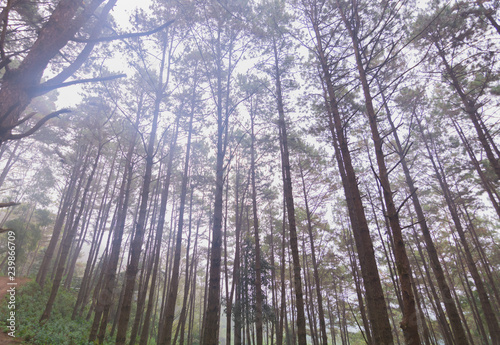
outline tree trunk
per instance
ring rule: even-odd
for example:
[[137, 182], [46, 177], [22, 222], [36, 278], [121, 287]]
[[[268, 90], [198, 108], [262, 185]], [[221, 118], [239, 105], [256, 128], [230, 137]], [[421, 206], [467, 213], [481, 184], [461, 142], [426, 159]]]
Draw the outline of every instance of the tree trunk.
[[482, 122], [479, 114], [477, 110], [479, 107], [476, 100], [466, 93], [463, 89], [458, 76], [450, 63], [447, 59], [444, 51], [437, 41], [433, 43], [437, 49], [438, 53], [442, 60], [445, 67], [446, 72], [451, 80], [450, 84], [455, 90], [460, 98], [466, 112], [474, 126], [480, 143], [483, 148], [492, 167], [498, 178], [500, 178], [500, 165], [499, 158], [495, 156], [487, 137], [489, 135], [484, 131], [487, 129], [480, 125]]
[[375, 255], [363, 206], [356, 176], [352, 163], [347, 140], [345, 136], [338, 107], [328, 61], [323, 46], [318, 26], [312, 21], [316, 37], [317, 52], [323, 75], [322, 81], [326, 84], [327, 107], [329, 118], [329, 126], [332, 134], [336, 154], [352, 227], [365, 290], [369, 317], [374, 343], [382, 345], [390, 345], [394, 343], [386, 304], [378, 271]]
[[453, 331], [455, 343], [458, 345], [467, 345], [468, 341], [455, 304], [443, 273], [443, 270], [439, 261], [437, 251], [430, 233], [424, 213], [418, 197], [417, 189], [414, 184], [408, 165], [406, 161], [405, 152], [401, 144], [397, 130], [391, 118], [391, 112], [382, 92], [383, 102], [395, 141], [397, 153], [398, 153], [405, 177], [405, 181], [408, 186], [414, 208], [417, 215], [417, 222], [419, 223], [426, 246], [427, 253], [430, 261], [431, 267], [439, 289], [441, 293], [444, 305]]
[[[150, 185], [152, 177], [152, 170], [154, 162], [156, 138], [158, 126], [158, 120], [160, 113], [160, 105], [163, 99], [168, 82], [164, 82], [163, 78], [166, 61], [167, 47], [167, 43], [165, 42], [162, 50], [162, 54], [158, 84], [155, 90], [155, 95], [152, 124], [146, 150], [146, 163], [144, 176], [141, 191], [139, 214], [130, 247], [130, 259], [128, 263], [125, 275], [125, 281], [123, 301], [120, 310], [117, 329], [116, 342], [117, 345], [125, 345], [127, 330], [131, 310], [136, 278], [139, 267], [139, 263], [145, 230], [148, 203], [150, 191]], [[171, 56], [171, 51], [169, 51], [168, 60]]]
[[[125, 159], [124, 171], [118, 197], [116, 209], [116, 221], [113, 233], [108, 235], [108, 243], [112, 236], [111, 248], [109, 248], [107, 259], [104, 263], [101, 276], [102, 282], [101, 288], [96, 291], [98, 293], [97, 297], [94, 317], [89, 336], [90, 343], [95, 340], [99, 333], [99, 343], [103, 342], [108, 320], [109, 311], [112, 305], [112, 301], [116, 283], [116, 275], [122, 244], [123, 235], [128, 208], [133, 174], [133, 163], [132, 159], [136, 142], [137, 132], [132, 136]], [[135, 124], [137, 126], [141, 117], [142, 107], [142, 95], [136, 116]]]
[[188, 132], [184, 170], [181, 185], [181, 190], [179, 211], [178, 228], [176, 237], [176, 241], [173, 264], [170, 282], [168, 296], [166, 303], [162, 335], [158, 343], [161, 345], [170, 345], [171, 343], [172, 331], [178, 290], [181, 254], [183, 228], [184, 222], [184, 214], [187, 191], [187, 185], [189, 177], [189, 163], [191, 146], [192, 128], [195, 106], [194, 101], [196, 89], [194, 85], [193, 90], [192, 108], [190, 116]]
[[61, 244], [62, 249], [52, 286], [51, 292], [45, 309], [40, 319], [40, 323], [45, 323], [50, 317], [54, 302], [61, 283], [64, 270], [70, 247], [78, 228], [78, 224], [85, 207], [86, 198], [92, 182], [100, 158], [103, 145], [99, 144], [98, 150], [90, 173], [87, 180], [80, 204], [79, 212], [71, 227], [66, 234]]
[[297, 332], [299, 345], [306, 345], [307, 341], [306, 336], [306, 325], [302, 287], [301, 272], [295, 216], [295, 209], [293, 197], [291, 174], [286, 123], [284, 109], [282, 92], [281, 87], [281, 71], [279, 63], [277, 43], [273, 37], [274, 61], [275, 77], [276, 97], [279, 116], [278, 125], [279, 123], [279, 131], [280, 143], [282, 150], [281, 159], [284, 172], [283, 188], [286, 201], [290, 239], [290, 245], [292, 253], [294, 277], [294, 283], [296, 299], [297, 313]]
[[357, 33], [352, 27], [341, 6], [339, 0], [337, 0], [337, 5], [343, 21], [350, 35], [360, 79], [365, 99], [366, 111], [369, 121], [373, 141], [375, 148], [376, 159], [379, 172], [378, 177], [383, 190], [383, 194], [386, 206], [387, 212], [386, 216], [389, 220], [390, 227], [393, 233], [394, 247], [394, 253], [402, 292], [403, 304], [403, 317], [400, 326], [403, 331], [405, 341], [407, 345], [416, 345], [420, 344], [420, 337], [418, 331], [417, 315], [411, 280], [411, 270], [403, 239], [401, 226], [399, 220], [399, 213], [394, 203], [393, 194], [389, 180], [389, 174], [385, 162], [385, 156], [383, 152], [383, 142], [378, 129], [377, 116], [373, 106], [370, 89], [362, 59]]
[[[313, 266], [313, 273], [314, 277], [316, 294], [318, 305], [318, 314], [320, 325], [321, 337], [321, 341], [322, 345], [327, 345], [328, 341], [327, 338], [325, 318], [323, 307], [323, 298], [321, 292], [321, 287], [318, 268], [318, 265], [316, 257], [316, 250], [314, 245], [314, 241], [312, 225], [311, 214], [309, 207], [308, 199], [303, 171], [303, 170], [301, 165], [299, 161], [299, 170], [302, 182], [303, 191], [306, 210], [307, 226], [311, 250], [311, 258]], [[369, 335], [369, 329], [366, 329], [366, 330]]]
[[[167, 165], [167, 170], [161, 194], [159, 216], [156, 232], [156, 240], [153, 253], [154, 259], [152, 270], [151, 286], [149, 292], [148, 303], [142, 331], [139, 343], [143, 345], [147, 344], [150, 324], [151, 315], [153, 310], [153, 304], [156, 287], [156, 282], [159, 268], [161, 247], [164, 229], [165, 217], [166, 211], [172, 172], [173, 160], [175, 153], [175, 148], [177, 140], [180, 116], [178, 116], [169, 150], [169, 157]], [[167, 269], [165, 279], [166, 281], [167, 279]]]
[[255, 144], [254, 121], [255, 115], [252, 108], [250, 116], [251, 122], [251, 176], [252, 198], [253, 222], [255, 245], [255, 271], [256, 305], [255, 315], [256, 333], [256, 345], [263, 345], [263, 332], [262, 309], [263, 298], [261, 272], [261, 255], [259, 231], [259, 225], [257, 213], [257, 197], [256, 180]]
[[[82, 165], [86, 166], [86, 157], [85, 162], [79, 158], [77, 162], [74, 166], [66, 189], [64, 195], [63, 200], [56, 219], [51, 239], [45, 253], [39, 270], [37, 276], [36, 282], [42, 287], [44, 286], [45, 280], [48, 273], [51, 262], [63, 228], [69, 207], [70, 207], [73, 201], [73, 194], [75, 193], [76, 185], [79, 176], [81, 172]], [[80, 155], [87, 149], [82, 147], [80, 149]]]
[[11, 130], [18, 125], [19, 118], [39, 89], [40, 83], [43, 73], [50, 61], [75, 35], [91, 16], [103, 0], [93, 0], [85, 3], [81, 0], [60, 0], [48, 20], [38, 32], [37, 38], [18, 67], [7, 71], [2, 79], [2, 86], [0, 90], [0, 145], [11, 137]]
[[433, 154], [423, 130], [421, 120], [417, 118], [419, 129], [422, 136], [437, 179], [441, 188], [454, 224], [464, 250], [467, 266], [476, 286], [477, 291], [488, 327], [491, 339], [492, 345], [500, 345], [500, 327], [499, 325], [488, 296], [482, 279], [470, 251], [468, 241], [465, 236], [465, 233], [460, 220], [457, 208], [447, 182], [440, 163], [437, 156]]
[[[110, 171], [106, 185], [103, 194], [95, 226], [88, 257], [84, 273], [75, 305], [72, 314], [72, 320], [74, 320], [77, 315], [81, 315], [84, 303], [90, 291], [90, 284], [92, 279], [92, 275], [98, 255], [104, 233], [104, 227], [107, 222], [111, 205], [110, 199], [114, 197], [117, 184], [119, 179], [115, 177], [111, 193], [109, 194], [109, 188], [111, 184], [113, 175], [111, 172], [115, 167], [116, 158], [119, 150], [115, 150], [112, 162], [110, 166]], [[113, 227], [114, 218], [111, 223], [111, 227]], [[118, 172], [120, 169], [120, 164], [118, 164]]]

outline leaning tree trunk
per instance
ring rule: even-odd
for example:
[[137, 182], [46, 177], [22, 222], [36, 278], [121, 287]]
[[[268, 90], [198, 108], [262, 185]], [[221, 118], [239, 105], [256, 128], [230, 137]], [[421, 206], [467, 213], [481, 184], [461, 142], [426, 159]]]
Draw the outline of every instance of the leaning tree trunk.
[[355, 171], [353, 167], [347, 139], [344, 134], [344, 127], [342, 123], [328, 61], [326, 56], [318, 26], [313, 19], [313, 25], [316, 37], [317, 51], [322, 73], [322, 79], [326, 87], [326, 92], [329, 127], [332, 134], [336, 157], [338, 164], [348, 208], [349, 215], [351, 222], [366, 295], [369, 319], [372, 329], [371, 333], [376, 344], [392, 345], [394, 342], [385, 300], [379, 274], [372, 242], [359, 189]]
[[473, 150], [462, 129], [456, 120], [450, 117], [453, 124], [472, 162], [475, 169], [479, 176], [484, 189], [487, 193], [490, 200], [498, 216], [500, 217], [500, 205], [499, 203], [500, 197], [491, 181], [489, 180], [484, 172], [481, 168], [480, 164]]
[[396, 127], [393, 122], [391, 116], [391, 112], [386, 101], [383, 92], [382, 95], [386, 113], [395, 141], [397, 151], [409, 190], [414, 208], [417, 215], [417, 222], [419, 223], [425, 243], [427, 252], [433, 273], [436, 279], [438, 287], [441, 293], [442, 297], [454, 336], [456, 345], [467, 345], [468, 341], [456, 306], [453, 299], [437, 254], [437, 251], [430, 233], [424, 213], [418, 196], [417, 191], [406, 160], [405, 151], [402, 146]]
[[72, 242], [77, 232], [79, 221], [83, 213], [85, 206], [86, 198], [90, 188], [100, 158], [103, 145], [99, 144], [98, 150], [90, 173], [87, 180], [80, 204], [79, 212], [71, 227], [65, 236], [61, 244], [62, 249], [61, 254], [56, 271], [48, 301], [44, 311], [40, 319], [40, 323], [45, 323], [50, 317], [54, 302], [62, 280], [66, 262]]
[[[100, 338], [98, 342], [102, 343], [105, 333], [108, 321], [109, 310], [111, 309], [114, 290], [116, 283], [116, 272], [120, 255], [121, 248], [130, 195], [130, 187], [132, 182], [133, 164], [132, 159], [136, 142], [137, 132], [134, 132], [133, 136], [130, 141], [125, 160], [124, 170], [118, 197], [116, 209], [116, 219], [113, 234], [108, 237], [108, 245], [112, 236], [111, 246], [108, 250], [108, 254], [103, 266], [101, 274], [101, 283], [95, 291], [97, 295], [94, 317], [89, 336], [90, 343], [95, 340], [99, 333]], [[141, 97], [136, 116], [135, 125], [138, 125], [141, 117], [142, 107], [142, 95]]]
[[454, 225], [464, 250], [466, 262], [470, 273], [474, 281], [490, 334], [492, 345], [500, 345], [500, 327], [497, 318], [490, 301], [483, 282], [471, 253], [469, 246], [459, 215], [457, 207], [448, 184], [439, 159], [432, 152], [422, 126], [421, 120], [417, 118], [419, 129], [422, 136], [437, 179], [441, 188], [451, 216]]
[[[118, 146], [114, 154], [112, 162], [110, 166], [110, 171], [99, 209], [95, 225], [88, 257], [77, 298], [72, 314], [72, 320], [82, 313], [84, 303], [91, 287], [92, 275], [104, 234], [104, 227], [108, 220], [109, 212], [111, 208], [111, 202], [108, 201], [115, 197], [115, 191], [119, 180], [117, 176], [114, 180], [113, 187], [111, 193], [109, 193], [109, 188], [114, 176], [111, 172], [116, 168], [115, 164], [118, 152]], [[120, 163], [118, 163], [118, 171], [120, 168]], [[113, 218], [111, 222], [113, 228]]]
[[491, 146], [488, 140], [489, 135], [481, 120], [478, 110], [479, 106], [478, 102], [465, 92], [455, 70], [448, 60], [443, 49], [438, 42], [433, 42], [443, 63], [447, 74], [451, 81], [451, 85], [455, 90], [458, 95], [469, 118], [473, 124], [477, 134], [480, 143], [486, 154], [487, 158], [498, 178], [500, 179], [500, 158], [495, 156], [493, 150], [496, 147], [492, 141]]
[[82, 166], [86, 166], [87, 155], [83, 164], [83, 160], [79, 159], [72, 169], [72, 173], [69, 179], [68, 185], [65, 191], [59, 211], [54, 225], [54, 229], [48, 246], [45, 253], [39, 270], [37, 275], [36, 282], [42, 287], [44, 286], [46, 277], [48, 273], [51, 262], [65, 222], [68, 211], [73, 201], [73, 195], [78, 188], [76, 184], [80, 175]]
[[360, 49], [360, 44], [357, 31], [351, 26], [351, 22], [346, 16], [344, 11], [341, 7], [339, 0], [337, 0], [338, 8], [346, 28], [351, 38], [354, 54], [365, 99], [366, 111], [369, 121], [372, 138], [375, 148], [376, 159], [379, 172], [378, 177], [383, 190], [383, 194], [387, 211], [387, 217], [393, 234], [394, 246], [394, 253], [402, 292], [403, 302], [403, 317], [400, 326], [403, 331], [405, 341], [407, 345], [416, 345], [420, 344], [420, 338], [418, 330], [417, 316], [415, 300], [413, 293], [411, 277], [411, 269], [408, 257], [406, 251], [401, 226], [399, 220], [399, 213], [394, 202], [393, 195], [389, 179], [389, 174], [385, 161], [385, 156], [383, 150], [383, 141], [378, 130], [377, 117], [373, 104], [365, 68], [362, 61], [362, 57]]

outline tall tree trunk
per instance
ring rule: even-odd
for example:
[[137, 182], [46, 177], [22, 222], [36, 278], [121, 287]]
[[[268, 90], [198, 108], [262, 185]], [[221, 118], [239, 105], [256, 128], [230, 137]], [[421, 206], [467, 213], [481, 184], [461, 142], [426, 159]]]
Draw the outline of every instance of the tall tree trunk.
[[277, 297], [278, 293], [276, 277], [276, 271], [277, 265], [275, 259], [275, 253], [274, 236], [273, 229], [274, 231], [273, 220], [273, 209], [270, 202], [269, 209], [270, 239], [270, 247], [271, 255], [270, 259], [271, 269], [271, 279], [272, 301], [273, 311], [274, 317], [272, 321], [271, 328], [271, 332], [270, 336], [271, 338], [270, 345], [274, 345], [274, 338], [278, 336], [277, 327], [277, 323], [279, 316], [278, 299]]
[[[115, 164], [118, 153], [118, 147], [114, 153], [112, 162], [110, 166], [110, 170], [101, 201], [95, 225], [88, 257], [77, 298], [72, 314], [72, 320], [82, 313], [84, 303], [90, 291], [90, 284], [92, 280], [92, 274], [98, 255], [104, 233], [104, 226], [107, 222], [111, 205], [110, 199], [114, 197], [117, 184], [119, 180], [118, 177], [114, 179], [113, 185], [111, 193], [108, 192], [113, 179], [113, 175], [111, 172], [115, 168]], [[120, 163], [118, 163], [118, 172], [120, 169]], [[113, 219], [111, 223], [113, 224]]]
[[279, 126], [279, 130], [280, 144], [282, 148], [282, 153], [281, 158], [284, 171], [284, 177], [283, 186], [286, 203], [290, 236], [290, 244], [293, 262], [294, 280], [295, 293], [296, 297], [297, 315], [297, 332], [299, 345], [307, 345], [306, 332], [306, 325], [302, 287], [301, 272], [295, 216], [295, 209], [293, 197], [292, 185], [287, 133], [281, 82], [281, 71], [279, 63], [277, 43], [273, 37], [274, 61], [276, 96], [279, 118], [278, 122]]
[[492, 307], [482, 279], [470, 251], [468, 241], [461, 223], [457, 208], [445, 176], [441, 165], [436, 154], [432, 152], [427, 137], [424, 133], [421, 121], [418, 117], [417, 120], [419, 130], [422, 136], [437, 179], [441, 188], [451, 216], [465, 253], [466, 262], [470, 273], [474, 281], [488, 327], [491, 339], [493, 345], [500, 345], [500, 327]]
[[417, 222], [419, 223], [424, 239], [427, 252], [433, 273], [436, 279], [450, 323], [454, 336], [455, 343], [458, 345], [467, 345], [468, 341], [455, 304], [445, 278], [431, 234], [420, 202], [416, 188], [407, 163], [405, 154], [406, 150], [402, 146], [396, 127], [393, 122], [391, 116], [391, 112], [383, 93], [382, 94], [383, 100], [386, 113], [395, 141], [397, 151], [405, 177], [405, 181], [408, 186], [414, 208], [417, 215]]
[[463, 211], [465, 214], [467, 220], [469, 233], [470, 233], [480, 258], [480, 261], [484, 269], [484, 273], [485, 273], [489, 283], [489, 287], [493, 293], [494, 299], [496, 301], [497, 307], [500, 307], [500, 295], [492, 272], [491, 267], [486, 254], [484, 250], [483, 246], [479, 240], [477, 233], [470, 214], [467, 209], [466, 204], [464, 204]]
[[384, 345], [390, 345], [394, 343], [385, 300], [376, 261], [375, 255], [363, 206], [356, 176], [352, 163], [347, 140], [344, 134], [344, 129], [339, 111], [328, 60], [324, 50], [318, 26], [313, 19], [313, 23], [316, 39], [318, 57], [323, 74], [322, 79], [326, 86], [327, 108], [329, 117], [328, 119], [340, 172], [352, 227], [365, 290], [369, 317], [374, 343]]
[[78, 214], [71, 227], [66, 234], [61, 244], [62, 249], [61, 254], [56, 271], [48, 301], [44, 311], [40, 319], [40, 323], [45, 323], [50, 317], [54, 302], [62, 280], [64, 270], [70, 247], [78, 228], [79, 221], [84, 211], [86, 199], [88, 193], [101, 155], [103, 144], [99, 144], [96, 156], [90, 173], [87, 180], [82, 197]]
[[[99, 343], [103, 342], [108, 320], [109, 311], [112, 305], [113, 294], [116, 286], [116, 274], [122, 246], [122, 242], [129, 202], [130, 192], [133, 174], [133, 163], [132, 159], [136, 142], [137, 132], [136, 131], [130, 141], [125, 160], [124, 170], [117, 201], [116, 212], [116, 221], [114, 225], [113, 233], [108, 235], [108, 246], [107, 244], [108, 253], [107, 258], [103, 263], [100, 288], [96, 288], [97, 297], [94, 317], [89, 336], [90, 343], [95, 340], [99, 333], [100, 336]], [[136, 116], [135, 124], [137, 126], [141, 117], [142, 107], [142, 95]], [[111, 237], [112, 238], [111, 247], [108, 247]]]
[[[149, 204], [149, 209], [148, 214], [151, 214], [150, 219], [151, 219], [148, 237], [144, 251], [141, 267], [136, 305], [136, 311], [130, 334], [129, 345], [134, 345], [137, 339], [138, 334], [141, 330], [141, 325], [144, 315], [144, 310], [148, 293], [148, 289], [150, 285], [156, 285], [156, 281], [150, 280], [154, 261], [154, 255], [156, 247], [155, 226], [158, 227], [156, 219], [158, 200], [161, 193], [158, 192], [161, 184], [155, 184], [152, 194], [153, 199]], [[156, 180], [160, 180], [162, 172], [162, 165], [160, 161], [158, 169], [158, 174]]]
[[500, 217], [500, 205], [499, 203], [500, 197], [497, 192], [494, 185], [489, 180], [481, 168], [480, 164], [475, 154], [462, 129], [458, 123], [455, 119], [451, 118], [453, 124], [472, 162], [475, 169], [479, 176], [484, 189], [487, 193], [490, 200], [498, 216]]
[[[479, 309], [476, 302], [476, 298], [474, 295], [473, 290], [467, 276], [466, 270], [463, 263], [462, 254], [460, 249], [457, 254], [454, 255], [454, 259], [458, 262], [461, 269], [458, 270], [458, 276], [464, 292], [466, 296], [469, 307], [470, 306], [477, 329], [481, 337], [483, 345], [489, 345], [490, 343], [483, 324], [483, 320]], [[453, 237], [454, 243], [457, 248], [461, 249], [458, 241], [454, 235]]]
[[187, 185], [189, 177], [189, 164], [191, 145], [192, 129], [195, 106], [194, 101], [196, 89], [194, 85], [193, 90], [193, 100], [189, 123], [184, 170], [181, 185], [181, 190], [179, 212], [178, 227], [174, 254], [174, 258], [168, 295], [166, 303], [162, 335], [158, 343], [161, 345], [170, 345], [171, 343], [172, 331], [178, 290], [180, 266], [183, 228], [184, 222], [184, 214], [187, 191]]
[[[179, 319], [179, 324], [177, 328], [173, 343], [175, 344], [180, 333], [179, 344], [184, 344], [185, 340], [185, 327], [188, 310], [188, 302], [189, 296], [194, 294], [193, 290], [190, 294], [190, 286], [193, 279], [196, 284], [196, 280], [193, 275], [194, 273], [194, 269], [195, 255], [197, 251], [199, 229], [201, 221], [202, 216], [201, 214], [197, 222], [196, 229], [195, 239], [193, 245], [193, 256], [190, 262], [189, 258], [190, 252], [191, 237], [192, 223], [192, 211], [193, 203], [194, 185], [191, 185], [190, 204], [189, 227], [187, 242], [186, 257], [186, 265], [183, 302]], [[195, 284], [194, 289], [197, 288]]]
[[366, 336], [366, 343], [369, 345], [374, 345], [373, 342], [367, 317], [363, 298], [358, 276], [359, 276], [356, 259], [354, 253], [354, 248], [351, 237], [347, 238], [347, 231], [343, 230], [344, 241], [347, 245], [352, 274], [356, 289], [357, 296], [358, 300], [360, 313], [362, 318], [364, 329]]
[[[229, 111], [229, 102], [228, 95], [230, 86], [229, 84], [230, 72], [226, 74], [228, 79], [225, 86], [226, 95], [223, 94], [223, 58], [221, 36], [223, 28], [221, 20], [218, 20], [217, 35], [215, 46], [216, 73], [217, 83], [215, 90], [215, 94], [217, 113], [217, 145], [216, 168], [216, 174], [213, 217], [212, 240], [210, 251], [210, 267], [207, 305], [203, 323], [204, 323], [202, 345], [217, 345], [218, 341], [220, 306], [220, 285], [222, 253], [222, 223], [224, 178], [225, 168], [224, 163], [226, 150], [228, 141]], [[228, 54], [230, 60], [232, 51], [232, 43], [229, 43], [230, 48]], [[228, 71], [232, 71], [233, 67], [229, 61]], [[223, 99], [225, 95], [226, 106], [224, 111], [223, 104]]]
[[[414, 237], [416, 246], [421, 259], [421, 263], [420, 265], [415, 257], [415, 260], [417, 269], [419, 273], [423, 278], [424, 284], [434, 312], [436, 316], [438, 323], [440, 329], [445, 343], [450, 345], [454, 343], [453, 340], [452, 334], [441, 305], [441, 301], [438, 295], [433, 281], [430, 274], [424, 255], [420, 241], [416, 233], [416, 230], [412, 227]], [[424, 275], [424, 271], [425, 273], [425, 278]]]
[[[286, 220], [286, 200], [283, 194], [283, 202], [282, 211], [283, 215], [282, 224], [281, 254], [280, 261], [280, 288], [281, 292], [280, 299], [280, 306], [279, 325], [277, 333], [277, 345], [283, 345], [283, 337], [284, 327], [288, 328], [287, 327], [286, 312], [286, 305], [285, 272], [285, 259], [286, 237], [286, 229], [287, 225]], [[286, 331], [286, 345], [289, 345], [288, 331]], [[282, 174], [284, 180], [284, 167], [282, 167]]]
[[[77, 188], [76, 184], [81, 171], [84, 160], [78, 159], [72, 170], [72, 172], [66, 189], [61, 204], [54, 226], [54, 228], [51, 239], [43, 257], [41, 265], [37, 275], [36, 282], [42, 287], [44, 286], [45, 280], [49, 270], [52, 259], [62, 231], [69, 208], [73, 202], [73, 196]], [[87, 149], [86, 148], [80, 147], [79, 156]]]
[[252, 108], [250, 116], [251, 124], [251, 176], [252, 198], [253, 222], [255, 245], [255, 271], [256, 305], [255, 313], [256, 335], [256, 345], [263, 345], [263, 331], [262, 310], [263, 296], [262, 289], [261, 266], [261, 251], [260, 246], [259, 225], [257, 211], [257, 198], [256, 177], [255, 146], [255, 142], [254, 121], [255, 115]]
[[[323, 307], [323, 298], [321, 292], [321, 287], [318, 268], [318, 265], [316, 257], [316, 250], [314, 244], [313, 230], [312, 227], [311, 212], [309, 208], [308, 198], [307, 194], [303, 170], [301, 165], [299, 161], [299, 170], [302, 182], [303, 191], [306, 210], [307, 226], [311, 250], [311, 258], [313, 266], [313, 273], [314, 277], [316, 294], [318, 305], [318, 314], [320, 325], [321, 337], [322, 345], [327, 345], [328, 341], [327, 338], [325, 318]], [[369, 335], [369, 329], [366, 329], [366, 330]]]
[[75, 249], [70, 257], [69, 255], [68, 265], [66, 265], [66, 269], [65, 273], [66, 277], [64, 283], [65, 288], [69, 290], [71, 286], [72, 281], [76, 266], [76, 263], [80, 255], [81, 250], [85, 242], [88, 229], [90, 225], [90, 220], [93, 210], [95, 207], [97, 195], [97, 191], [100, 187], [101, 183], [101, 178], [103, 175], [104, 166], [99, 175], [99, 180], [95, 184], [93, 190], [89, 199], [92, 200], [85, 208], [85, 213], [83, 216], [83, 220], [78, 240], [76, 242]]
[[[234, 304], [238, 306], [241, 304], [241, 285], [240, 281], [241, 253], [241, 234], [243, 214], [246, 189], [240, 199], [240, 170], [238, 162], [236, 166], [235, 187], [235, 257], [232, 282], [231, 295], [228, 304], [228, 317], [231, 317], [233, 305], [232, 306], [233, 294], [235, 300]], [[239, 315], [235, 315], [234, 328], [234, 345], [241, 345], [242, 341], [241, 334], [241, 318]]]
[[[167, 82], [163, 80], [166, 62], [167, 48], [167, 42], [165, 42], [162, 51], [162, 57], [160, 65], [160, 72], [157, 86], [156, 87], [152, 122], [146, 150], [146, 163], [144, 176], [141, 191], [140, 205], [138, 217], [130, 247], [130, 257], [125, 274], [125, 283], [123, 300], [120, 309], [119, 318], [117, 328], [116, 345], [125, 345], [128, 324], [131, 310], [136, 278], [139, 267], [139, 263], [145, 230], [147, 211], [155, 152], [155, 148], [158, 125], [158, 120], [160, 112], [160, 108], [168, 83], [169, 70], [167, 73]], [[172, 48], [168, 52], [168, 61], [171, 58]]]
[[403, 316], [400, 326], [403, 331], [405, 341], [407, 345], [416, 345], [420, 344], [420, 337], [418, 331], [417, 315], [411, 280], [411, 270], [403, 239], [401, 226], [399, 220], [399, 213], [394, 203], [393, 194], [389, 180], [389, 174], [385, 162], [385, 156], [383, 152], [383, 142], [378, 129], [377, 116], [373, 106], [369, 85], [364, 65], [363, 65], [358, 34], [351, 24], [340, 4], [339, 0], [337, 0], [337, 5], [343, 21], [351, 37], [354, 54], [365, 99], [366, 111], [369, 121], [373, 141], [375, 148], [376, 159], [379, 172], [378, 177], [383, 190], [383, 194], [387, 211], [387, 216], [392, 232], [394, 243], [394, 253], [402, 292], [403, 304]]
[[474, 126], [480, 143], [486, 154], [487, 158], [498, 178], [500, 179], [500, 161], [499, 157], [495, 157], [492, 147], [487, 137], [489, 136], [485, 127], [481, 126], [482, 122], [478, 110], [479, 106], [477, 100], [474, 99], [464, 90], [457, 73], [446, 57], [445, 51], [436, 40], [434, 44], [442, 61], [445, 66], [446, 73], [451, 80], [450, 83], [457, 93], [464, 107], [464, 109]]
[[[180, 116], [178, 116], [169, 150], [169, 157], [167, 165], [167, 170], [161, 193], [158, 224], [156, 230], [156, 241], [153, 252], [154, 260], [152, 270], [151, 286], [149, 292], [148, 303], [142, 331], [139, 343], [143, 345], [147, 344], [150, 324], [151, 315], [153, 310], [153, 304], [156, 287], [156, 282], [159, 269], [161, 247], [164, 229], [165, 217], [166, 211], [172, 172], [173, 160], [175, 153], [175, 148], [177, 140]], [[167, 270], [165, 275], [165, 280], [167, 280]]]

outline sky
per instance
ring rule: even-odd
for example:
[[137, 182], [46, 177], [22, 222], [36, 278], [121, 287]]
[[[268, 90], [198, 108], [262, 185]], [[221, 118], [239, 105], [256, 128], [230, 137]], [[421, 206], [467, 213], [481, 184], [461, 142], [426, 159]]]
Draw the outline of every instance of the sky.
[[[133, 28], [129, 20], [130, 16], [134, 13], [137, 8], [147, 10], [153, 2], [150, 0], [143, 0], [139, 1], [133, 0], [118, 0], [117, 3], [111, 12], [122, 33], [134, 32]], [[58, 109], [67, 108], [73, 108], [81, 102], [82, 98], [81, 94], [82, 90], [82, 85], [75, 85], [59, 89], [58, 88], [59, 96], [57, 102]], [[119, 73], [123, 72], [127, 73], [127, 65], [124, 58], [118, 55], [108, 61], [107, 65], [113, 70]]]

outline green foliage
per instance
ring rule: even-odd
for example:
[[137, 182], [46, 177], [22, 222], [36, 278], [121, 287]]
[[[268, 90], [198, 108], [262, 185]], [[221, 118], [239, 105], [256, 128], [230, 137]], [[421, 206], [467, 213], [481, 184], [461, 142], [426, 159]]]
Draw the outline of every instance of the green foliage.
[[[243, 240], [241, 247], [241, 257], [242, 259], [239, 278], [240, 282], [238, 294], [242, 295], [240, 299], [234, 303], [233, 310], [233, 319], [239, 319], [242, 323], [245, 319], [251, 322], [255, 322], [256, 303], [255, 264], [255, 245], [252, 238], [248, 237]], [[261, 281], [263, 293], [263, 320], [275, 320], [273, 307], [267, 303], [266, 295], [265, 291], [270, 288], [271, 282], [271, 274], [272, 266], [263, 258], [261, 258]]]
[[[16, 235], [16, 264], [20, 269], [26, 261], [30, 252], [34, 251], [42, 237], [45, 230], [52, 222], [52, 215], [48, 210], [42, 209], [35, 209], [33, 210], [31, 205], [25, 204], [17, 207], [10, 219], [5, 223], [4, 227], [13, 230]], [[7, 241], [0, 243], [0, 255], [1, 255], [7, 252]]]
[[[17, 291], [16, 298], [16, 336], [24, 339], [32, 344], [47, 345], [57, 344], [60, 345], [89, 345], [88, 336], [91, 323], [83, 318], [78, 318], [71, 321], [71, 316], [74, 303], [76, 299], [76, 295], [71, 291], [60, 289], [56, 299], [51, 317], [43, 326], [38, 323], [43, 311], [50, 292], [51, 286], [48, 285], [42, 290], [38, 284], [34, 282], [30, 282]], [[0, 326], [6, 331], [6, 321], [9, 311], [5, 302], [0, 308]]]

